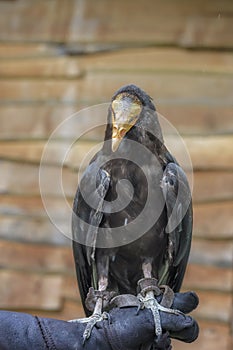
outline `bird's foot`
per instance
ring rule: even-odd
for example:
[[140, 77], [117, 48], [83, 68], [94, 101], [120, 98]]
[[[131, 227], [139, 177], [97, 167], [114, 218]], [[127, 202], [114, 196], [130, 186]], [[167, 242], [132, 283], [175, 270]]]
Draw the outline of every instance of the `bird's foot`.
[[91, 316], [89, 318], [85, 329], [83, 335], [83, 343], [90, 337], [93, 329], [96, 324], [101, 321], [108, 319], [109, 317], [108, 313], [104, 312], [101, 314], [95, 313]]
[[86, 327], [84, 331], [83, 336], [84, 343], [90, 336], [94, 326], [100, 321], [110, 318], [106, 312], [102, 313], [103, 308], [106, 308], [109, 304], [110, 299], [116, 294], [105, 290], [95, 290], [91, 286], [87, 295], [85, 302], [85, 304], [88, 310], [92, 311], [93, 313], [90, 317], [82, 319], [70, 321], [72, 322], [87, 323]]
[[179, 315], [182, 313], [178, 310], [173, 309], [165, 307], [160, 304], [159, 303], [154, 296], [155, 295], [151, 295], [150, 292], [147, 292], [146, 296], [144, 297], [140, 294], [138, 294], [139, 301], [142, 303], [142, 307], [144, 307], [150, 309], [153, 315], [154, 320], [155, 324], [155, 332], [157, 336], [161, 336], [162, 334], [162, 328], [161, 324], [160, 313], [158, 312], [162, 311], [168, 313]]
[[[178, 310], [170, 308], [172, 304], [173, 300], [171, 302], [171, 295], [174, 295], [173, 291], [168, 287], [164, 286], [160, 289], [157, 284], [157, 280], [153, 278], [142, 278], [138, 283], [141, 290], [138, 296], [139, 301], [141, 302], [143, 307], [150, 309], [153, 315], [154, 320], [155, 324], [155, 332], [156, 336], [161, 337], [162, 333], [162, 329], [160, 315], [160, 311], [164, 312], [178, 315], [183, 314]], [[155, 298], [163, 294], [161, 289], [164, 289], [167, 294], [167, 299], [163, 296], [160, 304]]]
[[106, 320], [109, 319], [109, 314], [106, 312], [101, 313], [103, 314], [95, 313], [92, 315], [90, 317], [77, 319], [69, 320], [69, 322], [78, 323], [87, 323], [86, 327], [83, 334], [83, 343], [90, 337], [93, 329], [96, 324], [100, 321]]

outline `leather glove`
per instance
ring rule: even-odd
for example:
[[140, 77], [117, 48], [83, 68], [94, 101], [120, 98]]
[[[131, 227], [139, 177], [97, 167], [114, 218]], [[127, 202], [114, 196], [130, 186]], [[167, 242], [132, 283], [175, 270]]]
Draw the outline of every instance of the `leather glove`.
[[[121, 308], [113, 308], [109, 313], [109, 319], [100, 322], [94, 327], [90, 338], [83, 345], [83, 334], [86, 324], [84, 323], [74, 323], [53, 319], [36, 317], [28, 314], [5, 311], [0, 311], [0, 350], [79, 350], [85, 349], [88, 350], [120, 350], [151, 349], [151, 344], [154, 344], [154, 349], [167, 349], [171, 348], [169, 339], [172, 337], [187, 342], [192, 342], [198, 337], [198, 326], [195, 320], [189, 316], [170, 314], [161, 312], [161, 322], [164, 333], [164, 338], [160, 344], [155, 341], [154, 324], [151, 312], [147, 309], [139, 310], [135, 307], [125, 307]], [[192, 292], [186, 293], [176, 293], [172, 307], [180, 310], [184, 312], [190, 312], [198, 305], [198, 299], [196, 294]]]

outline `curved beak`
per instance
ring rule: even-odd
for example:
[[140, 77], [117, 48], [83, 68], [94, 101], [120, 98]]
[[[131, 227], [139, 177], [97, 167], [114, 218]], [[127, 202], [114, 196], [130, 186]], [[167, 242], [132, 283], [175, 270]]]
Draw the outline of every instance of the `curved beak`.
[[123, 138], [128, 131], [132, 128], [133, 124], [122, 124], [113, 122], [112, 131], [112, 151], [115, 152], [118, 148]]
[[122, 140], [127, 133], [133, 126], [136, 122], [141, 111], [142, 107], [138, 101], [136, 102], [129, 97], [125, 98], [119, 95], [117, 99], [112, 102], [112, 151], [115, 152], [118, 148]]

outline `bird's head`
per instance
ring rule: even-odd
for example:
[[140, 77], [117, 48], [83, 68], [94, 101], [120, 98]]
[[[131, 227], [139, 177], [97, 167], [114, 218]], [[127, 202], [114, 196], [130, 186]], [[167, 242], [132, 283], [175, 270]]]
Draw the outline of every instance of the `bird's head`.
[[132, 84], [124, 86], [116, 92], [112, 99], [111, 106], [112, 128], [112, 151], [115, 152], [118, 148], [122, 139], [137, 122], [140, 117], [142, 111], [145, 106], [154, 110], [156, 110], [152, 102], [150, 97], [142, 90], [138, 87]]

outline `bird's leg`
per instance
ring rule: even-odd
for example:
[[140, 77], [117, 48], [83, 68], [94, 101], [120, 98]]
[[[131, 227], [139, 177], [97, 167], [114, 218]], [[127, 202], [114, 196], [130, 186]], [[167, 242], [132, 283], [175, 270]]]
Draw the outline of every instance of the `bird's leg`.
[[109, 303], [110, 300], [116, 293], [107, 291], [108, 281], [109, 261], [109, 257], [101, 252], [103, 251], [98, 250], [97, 254], [99, 254], [97, 259], [98, 281], [98, 289], [96, 290], [92, 287], [89, 288], [89, 291], [86, 297], [85, 304], [87, 309], [93, 312], [91, 316], [89, 317], [76, 320], [69, 321], [72, 322], [87, 323], [83, 336], [84, 342], [90, 337], [93, 328], [97, 322], [102, 320], [108, 318], [108, 314], [106, 312], [102, 313], [102, 309], [106, 307]]
[[86, 302], [85, 302], [88, 309], [93, 310], [94, 307], [94, 309], [93, 313], [90, 317], [69, 321], [72, 322], [87, 323], [86, 327], [83, 334], [83, 344], [90, 336], [93, 328], [96, 324], [98, 322], [108, 318], [108, 314], [105, 312], [101, 313], [105, 303], [108, 304], [110, 299], [115, 294], [110, 292], [106, 291], [108, 283], [108, 279], [105, 277], [100, 277], [99, 279], [98, 286], [98, 290], [93, 290], [95, 289], [91, 287], [87, 295]]
[[[158, 337], [162, 334], [162, 330], [159, 312], [159, 305], [156, 299], [155, 298], [155, 294], [159, 293], [159, 288], [156, 293], [156, 287], [157, 282], [156, 280], [152, 280], [152, 266], [150, 262], [146, 262], [142, 264], [142, 268], [144, 277], [144, 279], [140, 280], [138, 283], [141, 289], [141, 294], [139, 294], [139, 298], [143, 303], [143, 305], [151, 310], [154, 318], [155, 326], [155, 332]], [[147, 285], [145, 285], [145, 282], [147, 282]], [[152, 287], [153, 283], [155, 285]]]
[[[84, 342], [90, 337], [92, 330], [96, 323], [104, 319], [108, 318], [108, 314], [106, 312], [102, 313], [102, 310], [108, 306], [110, 301], [113, 296], [115, 296], [115, 292], [111, 292], [107, 291], [108, 284], [109, 270], [109, 251], [105, 249], [98, 248], [95, 252], [95, 256], [93, 256], [93, 276], [95, 277], [93, 281], [93, 285], [97, 286], [97, 291], [92, 287], [90, 287], [86, 297], [85, 303], [86, 309], [93, 312], [91, 316], [78, 322], [87, 323], [83, 336]], [[99, 284], [96, 285], [96, 279]]]
[[[93, 328], [96, 324], [98, 322], [108, 318], [108, 314], [106, 312], [102, 313], [103, 306], [104, 300], [108, 294], [106, 291], [108, 283], [108, 279], [105, 277], [100, 277], [98, 285], [98, 291], [91, 290], [93, 291], [90, 292], [96, 296], [96, 301], [93, 313], [88, 319], [87, 325], [83, 335], [84, 343], [90, 336]], [[86, 305], [88, 306], [90, 295], [88, 295], [86, 301]]]
[[157, 301], [156, 297], [162, 294], [160, 289], [155, 278], [152, 278], [152, 264], [149, 262], [144, 262], [142, 267], [144, 278], [137, 282], [141, 290], [141, 291], [138, 295], [139, 300], [143, 303], [143, 306], [151, 310], [154, 318], [155, 326], [155, 333], [157, 337], [161, 337], [162, 333], [161, 321], [159, 311], [176, 314], [181, 314], [178, 310], [171, 309], [166, 307], [162, 305]]

